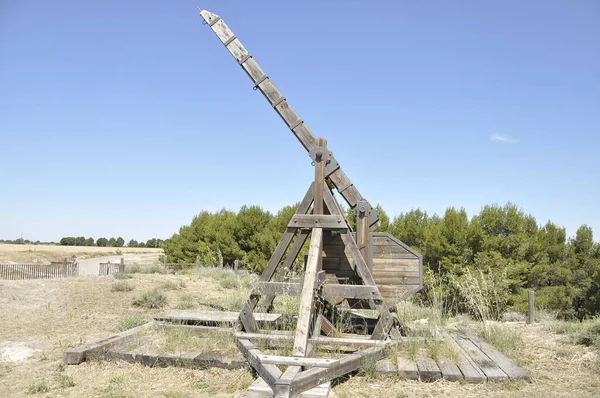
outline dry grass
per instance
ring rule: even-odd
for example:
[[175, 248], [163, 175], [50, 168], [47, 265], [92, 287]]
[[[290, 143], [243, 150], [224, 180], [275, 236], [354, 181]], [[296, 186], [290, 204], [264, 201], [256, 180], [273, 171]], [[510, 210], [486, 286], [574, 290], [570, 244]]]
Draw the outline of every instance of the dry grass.
[[0, 263], [32, 263], [35, 259], [39, 262], [61, 261], [65, 258], [69, 259], [73, 256], [80, 258], [90, 258], [114, 255], [118, 255], [117, 249], [123, 254], [142, 253], [148, 253], [163, 254], [162, 249], [146, 248], [130, 248], [124, 247], [118, 248], [114, 247], [76, 246], [46, 245], [21, 245], [0, 243]]
[[[0, 397], [27, 397], [30, 385], [33, 391], [44, 388], [35, 386], [36, 382], [43, 380], [49, 392], [35, 392], [36, 397], [240, 397], [252, 381], [251, 373], [245, 370], [229, 371], [220, 369], [198, 370], [178, 368], [153, 368], [117, 361], [90, 361], [77, 366], [62, 366], [62, 355], [65, 350], [85, 342], [101, 339], [124, 327], [166, 312], [169, 307], [155, 310], [133, 307], [131, 302], [135, 293], [156, 288], [168, 281], [179, 286], [182, 280], [185, 287], [163, 291], [169, 303], [189, 302], [201, 309], [220, 307], [236, 310], [248, 296], [254, 276], [240, 274], [236, 289], [224, 289], [220, 281], [233, 276], [219, 277], [217, 271], [209, 270], [202, 274], [178, 275], [136, 274], [126, 282], [135, 287], [133, 292], [111, 293], [111, 285], [116, 281], [111, 277], [71, 278], [56, 280], [0, 281], [0, 308], [2, 312], [2, 324], [0, 328], [0, 347], [18, 342], [37, 351], [22, 362], [0, 361]], [[600, 397], [600, 374], [596, 365], [597, 355], [592, 347], [572, 344], [567, 336], [558, 334], [550, 327], [543, 325], [528, 326], [521, 323], [507, 323], [505, 327], [514, 329], [521, 336], [522, 344], [518, 350], [519, 362], [532, 377], [533, 382], [493, 383], [478, 385], [445, 382], [425, 383], [383, 378], [373, 374], [371, 367], [364, 373], [336, 386], [333, 391], [340, 397], [466, 397]], [[441, 358], [453, 356], [443, 346], [433, 348]], [[209, 339], [201, 341], [209, 351], [220, 339]], [[279, 302], [280, 309], [295, 308], [295, 302]], [[173, 341], [174, 346], [186, 338]]]
[[83, 343], [107, 337], [117, 331], [157, 315], [166, 313], [169, 307], [158, 309], [135, 308], [131, 303], [136, 292], [151, 290], [167, 282], [186, 287], [173, 290], [163, 291], [169, 303], [174, 303], [194, 297], [198, 302], [198, 307], [205, 309], [221, 305], [234, 297], [247, 297], [250, 290], [241, 281], [237, 290], [223, 290], [217, 280], [208, 277], [150, 274], [136, 274], [126, 282], [134, 286], [134, 291], [114, 293], [110, 289], [115, 280], [111, 277], [68, 278], [57, 280], [0, 281], [0, 308], [2, 312], [2, 323], [0, 329], [0, 348], [12, 344], [21, 343], [26, 347], [36, 350], [32, 356], [21, 362], [0, 361], [0, 397], [27, 397], [29, 386], [40, 380], [44, 380], [49, 392], [35, 394], [41, 397], [106, 397], [110, 396], [157, 397], [240, 397], [252, 381], [251, 373], [245, 370], [229, 371], [219, 369], [197, 370], [174, 368], [149, 368], [124, 362], [98, 361], [87, 362], [77, 366], [62, 366], [62, 355], [65, 350]]

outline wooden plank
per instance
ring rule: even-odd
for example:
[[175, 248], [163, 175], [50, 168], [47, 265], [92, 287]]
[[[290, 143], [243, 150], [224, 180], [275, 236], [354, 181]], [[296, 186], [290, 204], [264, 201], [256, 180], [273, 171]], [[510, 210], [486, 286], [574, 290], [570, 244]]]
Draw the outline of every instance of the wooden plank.
[[263, 354], [248, 340], [238, 338], [237, 345], [240, 350], [246, 359], [250, 364], [270, 387], [273, 389], [277, 380], [281, 377], [282, 373], [275, 365], [265, 364], [261, 364], [257, 356]]
[[257, 321], [254, 316], [249, 302], [246, 301], [239, 315], [240, 319], [245, 331], [251, 333], [257, 333], [259, 330], [258, 326]]
[[450, 344], [457, 354], [459, 358], [458, 364], [457, 365], [463, 375], [466, 382], [473, 383], [479, 383], [483, 382], [487, 380], [486, 376], [479, 367], [467, 354], [455, 340], [452, 336], [448, 334], [446, 340], [447, 343]]
[[399, 377], [406, 380], [419, 380], [419, 375], [418, 368], [416, 362], [407, 359], [400, 356], [397, 357], [398, 375]]
[[291, 366], [301, 366], [320, 367], [325, 368], [330, 367], [336, 364], [338, 360], [336, 359], [312, 358], [299, 357], [289, 356], [267, 355], [259, 355], [258, 358], [262, 364], [269, 364]]
[[441, 372], [442, 378], [448, 381], [458, 381], [463, 379], [463, 375], [457, 365], [449, 361], [445, 360], [437, 360], [437, 364]]
[[257, 282], [256, 290], [267, 295], [280, 296], [297, 296], [301, 294], [302, 288], [301, 283], [279, 282]]
[[529, 378], [528, 374], [520, 367], [510, 359], [487, 342], [474, 334], [468, 334], [468, 338], [485, 354], [511, 379], [524, 379], [528, 380]]
[[317, 279], [318, 265], [318, 260], [321, 256], [322, 244], [322, 234], [323, 230], [319, 228], [312, 229], [310, 245], [304, 278], [304, 282], [301, 297], [300, 307], [298, 320], [296, 328], [296, 335], [293, 348], [293, 354], [299, 356], [305, 356], [309, 336], [310, 324], [314, 307], [313, 306]]
[[288, 225], [288, 228], [318, 228], [338, 230], [343, 229], [347, 229], [347, 225], [343, 216], [333, 215], [326, 215], [318, 214], [316, 215], [294, 215], [291, 219]]
[[[309, 342], [318, 344], [357, 347], [387, 347], [390, 343], [386, 341], [360, 338], [337, 338], [320, 336], [318, 337], [313, 337], [309, 338]], [[295, 337], [289, 334], [261, 333], [255, 333], [237, 332], [236, 335], [239, 338], [251, 340], [289, 341], [294, 339]]]
[[497, 381], [509, 378], [493, 361], [465, 336], [461, 335], [454, 335], [453, 337], [456, 341], [479, 367], [486, 376], [488, 381]]
[[326, 284], [323, 288], [323, 293], [325, 296], [341, 298], [364, 299], [368, 299], [379, 296], [379, 291], [377, 286], [356, 285], [334, 284]]
[[[217, 323], [232, 323], [237, 321], [239, 316], [239, 312], [215, 311], [189, 310], [182, 310], [174, 309], [169, 311], [166, 316], [158, 316], [154, 317], [155, 320], [166, 321], [212, 322]], [[280, 319], [283, 315], [272, 313], [254, 313], [253, 315], [257, 321], [266, 322], [274, 322]]]
[[332, 336], [336, 336], [337, 334], [337, 330], [333, 324], [325, 317], [321, 314], [318, 315], [321, 319], [321, 330], [325, 335], [330, 337]]
[[420, 381], [430, 382], [441, 379], [442, 375], [441, 371], [437, 364], [432, 358], [422, 357], [416, 360], [416, 364], [419, 371]]
[[372, 347], [364, 351], [344, 357], [338, 361], [336, 365], [328, 368], [313, 368], [299, 373], [293, 380], [291, 384], [290, 389], [293, 394], [298, 394], [309, 389], [331, 380], [349, 373], [361, 367], [368, 360], [376, 361], [384, 357], [385, 353], [382, 348]]

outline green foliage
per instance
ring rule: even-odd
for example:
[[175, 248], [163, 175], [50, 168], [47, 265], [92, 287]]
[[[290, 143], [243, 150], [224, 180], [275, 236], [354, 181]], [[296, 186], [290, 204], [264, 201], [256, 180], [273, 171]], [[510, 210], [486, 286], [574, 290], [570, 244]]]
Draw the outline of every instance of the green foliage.
[[132, 300], [132, 305], [149, 309], [156, 309], [161, 308], [167, 304], [167, 298], [165, 294], [161, 290], [157, 289], [152, 289], [134, 296]]
[[65, 388], [74, 387], [75, 383], [73, 377], [69, 375], [63, 374], [59, 374], [55, 377], [58, 383], [61, 388]]
[[[511, 202], [501, 206], [497, 204], [484, 206], [479, 213], [469, 218], [465, 209], [450, 207], [441, 216], [416, 209], [400, 214], [391, 221], [380, 204], [375, 207], [380, 214], [381, 224], [378, 230], [390, 233], [422, 254], [425, 272], [424, 287], [416, 301], [433, 306], [443, 314], [467, 312], [483, 319], [499, 319], [506, 310], [525, 312], [527, 307], [527, 290], [535, 290], [537, 306], [564, 318], [584, 318], [600, 314], [600, 244], [594, 243], [592, 230], [584, 224], [573, 239], [567, 239], [565, 230], [549, 221], [544, 225], [538, 225], [536, 219]], [[170, 261], [181, 263], [198, 263], [207, 266], [230, 266], [237, 260], [251, 270], [262, 272], [298, 205], [284, 207], [275, 216], [257, 206], [244, 206], [236, 213], [226, 210], [213, 213], [202, 211], [194, 219], [161, 245]], [[293, 273], [301, 269], [308, 241], [290, 270], [283, 271]], [[351, 225], [355, 225], [356, 216], [352, 209], [345, 209], [346, 215]], [[235, 287], [225, 280], [226, 288]]]

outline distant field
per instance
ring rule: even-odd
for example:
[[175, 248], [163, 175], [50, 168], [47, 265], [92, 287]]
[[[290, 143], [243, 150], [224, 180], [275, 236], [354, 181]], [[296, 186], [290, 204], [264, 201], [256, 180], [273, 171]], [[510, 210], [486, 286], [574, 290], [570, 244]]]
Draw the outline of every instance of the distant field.
[[162, 254], [162, 249], [147, 248], [109, 247], [81, 246], [36, 245], [0, 244], [0, 263], [12, 262], [17, 263], [30, 263], [37, 259], [38, 262], [61, 261], [66, 257], [70, 259], [73, 255], [79, 258], [89, 258], [105, 256], [116, 255], [118, 249], [122, 254], [145, 253], [151, 253]]

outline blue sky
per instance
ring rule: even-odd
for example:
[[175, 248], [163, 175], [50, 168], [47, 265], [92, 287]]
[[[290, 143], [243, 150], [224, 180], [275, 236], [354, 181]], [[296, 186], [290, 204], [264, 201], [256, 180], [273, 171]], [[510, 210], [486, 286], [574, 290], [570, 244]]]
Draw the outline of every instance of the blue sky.
[[373, 203], [380, 203], [391, 216], [418, 207], [431, 213], [441, 213], [449, 206], [464, 207], [473, 216], [486, 204], [514, 202], [542, 224], [549, 219], [566, 228], [571, 236], [580, 224], [589, 224], [600, 237], [600, 4], [595, 1], [399, 1], [357, 2], [351, 1], [253, 2], [211, 1], [51, 1], [7, 0], [0, 2], [0, 182], [0, 238], [11, 239], [57, 240], [64, 236], [122, 236], [127, 240], [169, 236], [201, 210], [237, 209], [244, 204], [258, 204], [272, 212], [301, 199], [313, 176], [309, 157], [241, 69], [198, 15], [197, 6], [221, 15], [316, 135], [323, 137], [359, 190]]

